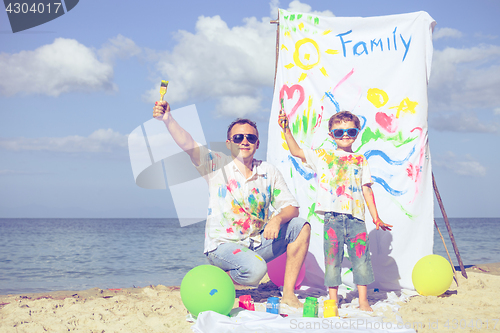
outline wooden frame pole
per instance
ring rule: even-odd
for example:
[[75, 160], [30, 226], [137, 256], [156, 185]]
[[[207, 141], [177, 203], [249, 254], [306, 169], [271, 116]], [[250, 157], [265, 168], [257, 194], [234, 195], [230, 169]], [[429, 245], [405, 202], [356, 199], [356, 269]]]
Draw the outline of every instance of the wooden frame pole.
[[276, 20], [270, 21], [271, 24], [275, 24], [277, 25], [276, 34], [276, 50], [275, 69], [274, 82], [273, 89], [275, 88], [276, 82], [277, 68], [278, 64], [279, 48], [279, 10], [278, 12], [278, 17]]
[[[453, 233], [446, 213], [444, 207], [441, 197], [439, 193], [433, 172], [432, 175], [432, 181], [435, 194], [445, 222], [453, 247], [455, 253], [461, 270], [462, 275], [466, 278], [468, 278], [462, 261], [459, 252], [457, 245], [455, 241]], [[436, 226], [437, 228], [437, 223]], [[445, 247], [446, 249], [446, 244]]]

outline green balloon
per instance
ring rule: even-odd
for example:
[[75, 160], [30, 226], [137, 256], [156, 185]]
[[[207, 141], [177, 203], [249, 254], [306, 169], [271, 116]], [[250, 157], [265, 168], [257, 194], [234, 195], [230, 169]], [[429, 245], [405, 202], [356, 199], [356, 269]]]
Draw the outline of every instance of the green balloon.
[[451, 285], [453, 278], [453, 272], [450, 263], [444, 257], [437, 255], [429, 255], [420, 259], [415, 265], [412, 272], [412, 281], [415, 288], [418, 293], [424, 296], [439, 296], [448, 290]]
[[185, 276], [182, 281], [180, 290], [182, 302], [188, 311], [196, 318], [201, 311], [213, 311], [224, 315], [228, 315], [232, 309], [234, 304], [236, 295], [234, 285], [230, 277], [221, 269], [212, 265], [200, 265], [190, 270]]

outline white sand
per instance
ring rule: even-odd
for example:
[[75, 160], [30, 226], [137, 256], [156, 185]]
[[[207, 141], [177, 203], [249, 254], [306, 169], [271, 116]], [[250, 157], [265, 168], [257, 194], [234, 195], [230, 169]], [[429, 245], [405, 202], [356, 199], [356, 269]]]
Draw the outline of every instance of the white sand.
[[[96, 288], [85, 291], [63, 291], [44, 294], [29, 294], [0, 296], [0, 333], [40, 332], [165, 332], [192, 332], [191, 328], [192, 324], [186, 321], [187, 311], [181, 301], [179, 287], [158, 286], [117, 290], [101, 290]], [[420, 323], [420, 327], [416, 327], [418, 332], [500, 332], [500, 323], [493, 319], [500, 319], [500, 275], [500, 264], [490, 264], [468, 269], [469, 279], [465, 279], [458, 273], [458, 288], [454, 282], [444, 297], [420, 296], [412, 297], [408, 303], [403, 304], [399, 312], [405, 323]], [[263, 302], [267, 297], [279, 295], [279, 291], [267, 282], [257, 289], [247, 290], [237, 290], [237, 296], [248, 292], [256, 302]], [[481, 322], [482, 329], [476, 329]]]

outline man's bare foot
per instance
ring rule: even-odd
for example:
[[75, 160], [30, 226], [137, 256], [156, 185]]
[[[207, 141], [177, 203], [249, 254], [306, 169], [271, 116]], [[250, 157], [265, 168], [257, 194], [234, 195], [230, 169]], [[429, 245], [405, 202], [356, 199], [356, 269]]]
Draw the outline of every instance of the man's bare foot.
[[363, 311], [373, 312], [373, 310], [370, 306], [368, 302], [360, 302], [359, 309]]
[[286, 304], [291, 307], [299, 309], [302, 309], [303, 307], [303, 303], [299, 301], [299, 300], [295, 294], [291, 294], [293, 295], [283, 295], [282, 299], [281, 297], [281, 302], [282, 304]]

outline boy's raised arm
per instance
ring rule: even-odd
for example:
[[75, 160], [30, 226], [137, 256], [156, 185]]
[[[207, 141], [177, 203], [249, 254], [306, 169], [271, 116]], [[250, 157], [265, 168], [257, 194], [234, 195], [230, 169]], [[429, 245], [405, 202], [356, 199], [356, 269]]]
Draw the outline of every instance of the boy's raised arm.
[[289, 121], [284, 110], [281, 109], [280, 112], [278, 121], [279, 125], [283, 130], [286, 141], [292, 155], [292, 156], [296, 157], [301, 158], [302, 162], [306, 164], [306, 160], [305, 155], [303, 151], [299, 146], [293, 136], [290, 130], [289, 125]]
[[195, 166], [199, 166], [201, 162], [200, 159], [200, 150], [198, 145], [187, 131], [178, 124], [172, 116], [170, 112], [170, 108], [169, 104], [165, 101], [156, 101], [154, 108], [153, 117], [164, 122], [168, 130], [179, 147], [185, 151], [190, 157], [192, 161]]

